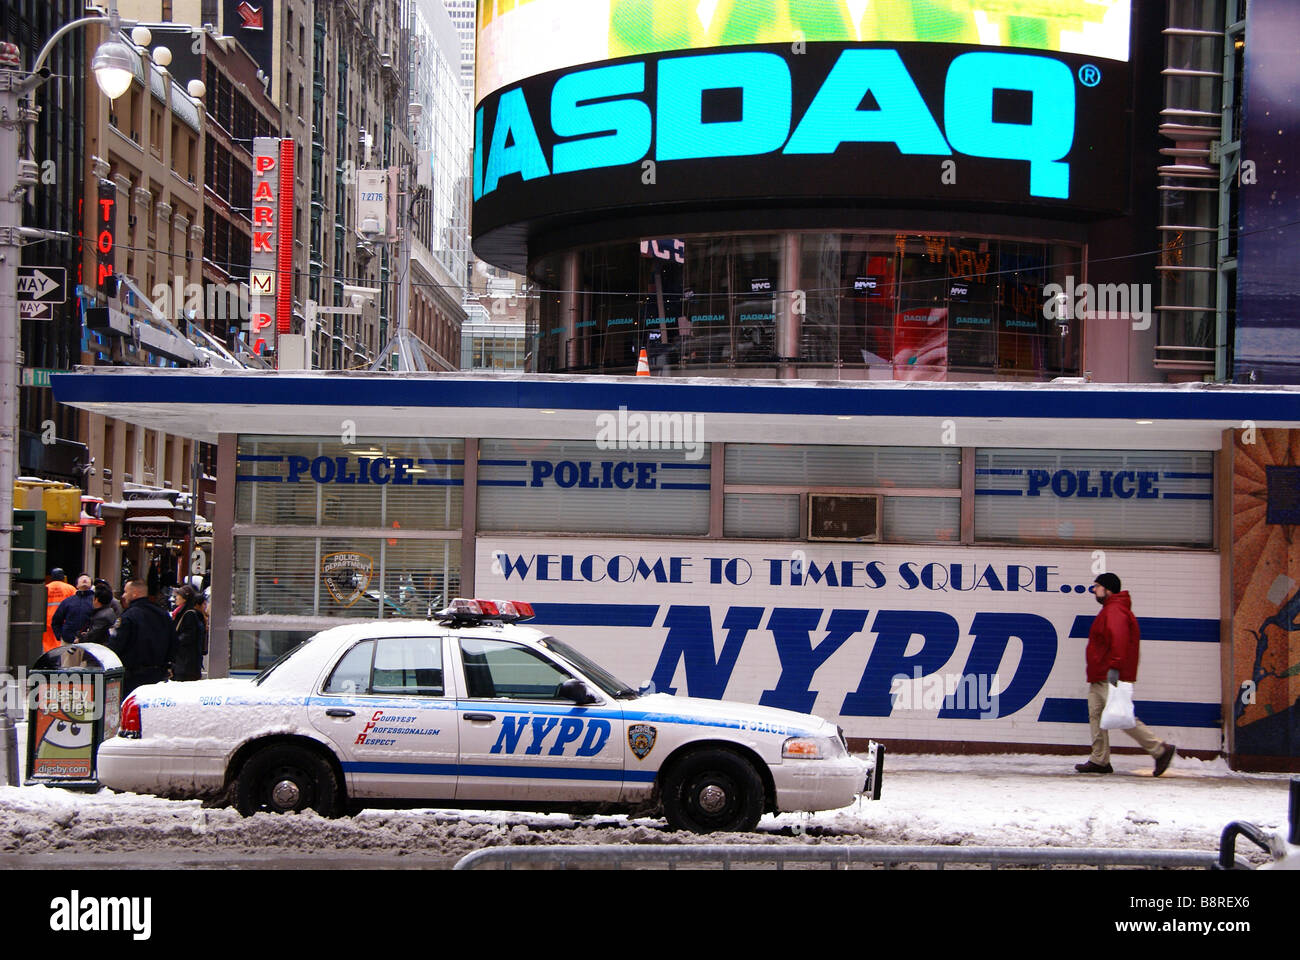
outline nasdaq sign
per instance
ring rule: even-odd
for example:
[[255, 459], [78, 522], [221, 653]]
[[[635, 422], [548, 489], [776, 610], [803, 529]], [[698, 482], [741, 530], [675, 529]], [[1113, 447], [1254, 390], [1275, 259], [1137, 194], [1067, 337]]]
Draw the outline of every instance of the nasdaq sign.
[[[476, 167], [475, 200], [497, 189], [501, 177], [516, 173], [524, 179], [638, 162], [650, 155], [658, 117], [656, 161], [767, 154], [832, 154], [844, 143], [892, 143], [902, 155], [964, 155], [1029, 162], [1029, 196], [1069, 198], [1069, 164], [1061, 162], [1074, 144], [1074, 76], [1065, 64], [1046, 56], [1017, 53], [973, 52], [957, 56], [948, 66], [942, 110], [946, 136], [895, 49], [851, 49], [843, 51], [801, 118], [794, 115], [791, 67], [781, 55], [765, 52], [734, 52], [659, 60], [655, 113], [641, 97], [647, 91], [645, 62], [587, 69], [563, 76], [552, 89], [550, 124], [563, 139], [555, 145], [550, 168], [539, 142], [536, 123], [521, 89], [510, 90], [499, 99], [485, 171]], [[1028, 124], [999, 122], [993, 112], [996, 91], [1024, 91], [1032, 100], [1031, 118]], [[710, 121], [705, 115], [706, 96], [721, 91], [739, 91], [739, 119]], [[483, 158], [483, 109], [476, 117], [476, 158]], [[874, 110], [859, 109], [869, 95], [879, 106]]]
[[[556, 72], [522, 82], [486, 97], [475, 113], [475, 234], [547, 211], [558, 214], [600, 206], [751, 196], [937, 198], [1010, 204], [1033, 201], [1091, 210], [1122, 210], [1127, 126], [1128, 64], [1112, 63], [1087, 75], [1097, 83], [1086, 86], [1077, 78], [1084, 59], [1067, 54], [1012, 51], [939, 44], [881, 45], [822, 43], [796, 55], [787, 47], [750, 47], [705, 53], [664, 54]], [[644, 176], [656, 164], [699, 164], [690, 177], [668, 176], [665, 168]]]

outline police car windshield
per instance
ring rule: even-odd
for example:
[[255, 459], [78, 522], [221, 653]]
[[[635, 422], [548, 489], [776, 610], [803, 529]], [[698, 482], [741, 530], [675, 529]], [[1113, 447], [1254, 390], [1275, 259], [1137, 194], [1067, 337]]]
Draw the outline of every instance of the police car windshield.
[[568, 645], [550, 636], [540, 641], [541, 645], [566, 660], [594, 682], [607, 694], [615, 698], [634, 698], [637, 692], [591, 660]]
[[254, 678], [254, 684], [259, 685], [279, 666], [289, 659], [309, 641], [305, 639], [301, 641], [279, 657]]

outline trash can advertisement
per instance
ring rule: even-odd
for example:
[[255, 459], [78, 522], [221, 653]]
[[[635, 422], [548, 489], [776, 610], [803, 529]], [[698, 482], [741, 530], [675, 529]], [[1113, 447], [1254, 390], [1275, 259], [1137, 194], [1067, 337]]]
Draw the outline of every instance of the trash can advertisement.
[[61, 678], [52, 683], [41, 682], [36, 684], [36, 706], [34, 723], [30, 726], [31, 777], [89, 779], [93, 774], [94, 742], [93, 737], [97, 706], [103, 704], [103, 679], [102, 675]]
[[28, 722], [27, 781], [54, 783], [64, 786], [96, 786], [96, 757], [99, 744], [116, 735], [120, 726], [123, 678], [124, 673], [119, 660], [111, 650], [95, 644], [58, 646], [40, 657], [25, 677]]

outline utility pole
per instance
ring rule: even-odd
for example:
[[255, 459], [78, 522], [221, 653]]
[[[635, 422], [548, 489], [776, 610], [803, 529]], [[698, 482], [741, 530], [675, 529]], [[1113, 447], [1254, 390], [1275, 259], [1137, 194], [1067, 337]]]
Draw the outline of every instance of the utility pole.
[[[10, 624], [14, 570], [12, 566], [13, 486], [17, 471], [18, 407], [18, 357], [17, 276], [21, 247], [25, 239], [46, 239], [52, 232], [22, 227], [22, 205], [27, 190], [38, 183], [36, 163], [21, 151], [20, 131], [26, 128], [32, 140], [37, 113], [23, 101], [51, 75], [44, 65], [56, 43], [70, 32], [91, 25], [108, 25], [108, 38], [100, 44], [89, 66], [100, 88], [110, 100], [122, 95], [130, 85], [134, 67], [132, 52], [118, 36], [123, 26], [135, 25], [120, 18], [115, 0], [109, 0], [108, 16], [86, 16], [63, 24], [50, 36], [36, 56], [30, 72], [21, 68], [21, 52], [14, 44], [0, 44], [0, 785], [19, 784], [14, 716], [20, 711], [26, 692], [16, 685]], [[143, 46], [148, 44], [148, 30], [143, 31]]]
[[18, 364], [17, 276], [22, 242], [22, 206], [26, 188], [36, 182], [35, 165], [21, 156], [20, 134], [29, 119], [27, 107], [20, 107], [20, 100], [34, 85], [19, 68], [17, 48], [0, 51], [0, 138], [0, 785], [20, 784], [15, 729], [23, 698], [16, 682], [10, 628], [12, 589], [13, 482], [17, 472]]

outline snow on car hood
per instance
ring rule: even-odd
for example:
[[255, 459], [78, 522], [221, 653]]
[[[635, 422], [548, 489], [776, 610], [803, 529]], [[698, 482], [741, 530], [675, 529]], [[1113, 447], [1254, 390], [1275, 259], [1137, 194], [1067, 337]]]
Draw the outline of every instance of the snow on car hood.
[[742, 703], [701, 698], [682, 697], [659, 693], [643, 696], [624, 702], [625, 718], [630, 721], [641, 719], [652, 722], [704, 722], [715, 725], [785, 736], [811, 735], [836, 737], [838, 732], [836, 726], [816, 716], [782, 709]]

